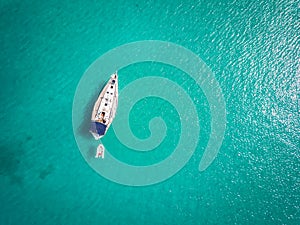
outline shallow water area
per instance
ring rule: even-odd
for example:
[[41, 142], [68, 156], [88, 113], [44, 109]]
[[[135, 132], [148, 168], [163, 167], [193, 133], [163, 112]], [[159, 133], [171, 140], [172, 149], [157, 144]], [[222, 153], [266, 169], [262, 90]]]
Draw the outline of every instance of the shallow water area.
[[[205, 224], [299, 224], [300, 218], [299, 210], [300, 90], [299, 60], [300, 50], [297, 37], [299, 28], [297, 17], [298, 3], [294, 1], [188, 1], [115, 1], [111, 2], [59, 1], [52, 0], [47, 2], [10, 0], [1, 2], [1, 37], [0, 116], [1, 120], [0, 133], [0, 178], [1, 224]], [[182, 169], [167, 180], [153, 185], [136, 187], [115, 183], [95, 172], [83, 158], [73, 134], [72, 116], [73, 102], [77, 86], [89, 66], [103, 54], [121, 45], [142, 40], [157, 40], [174, 43], [188, 49], [201, 58], [212, 72], [222, 91], [226, 105], [226, 131], [219, 153], [207, 169], [199, 172], [199, 163], [211, 136], [211, 108], [205, 93], [189, 75], [179, 69], [162, 63], [152, 62], [137, 63], [123, 68], [119, 71], [120, 91], [139, 79], [149, 76], [168, 79], [182, 88], [192, 101], [199, 120], [199, 135], [195, 149], [191, 157]], [[165, 138], [153, 150], [145, 152], [132, 149], [117, 139], [113, 124], [103, 140], [111, 155], [122, 162], [137, 166], [143, 166], [161, 162], [172, 154], [181, 136], [181, 115], [171, 103], [162, 98], [149, 96], [137, 102], [130, 111], [128, 122], [133, 134], [140, 139], [148, 138], [151, 134], [149, 123], [154, 117], [161, 117], [167, 129]], [[92, 102], [82, 102], [89, 121]], [[85, 138], [92, 140], [83, 121], [82, 134]], [[100, 87], [109, 78], [109, 74], [98, 79]], [[97, 97], [97, 89], [87, 93], [92, 99]]]

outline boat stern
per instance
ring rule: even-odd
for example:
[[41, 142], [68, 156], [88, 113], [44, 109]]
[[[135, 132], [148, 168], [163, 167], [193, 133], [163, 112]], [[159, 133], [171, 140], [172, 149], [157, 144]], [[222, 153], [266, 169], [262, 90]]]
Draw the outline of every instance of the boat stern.
[[106, 132], [107, 128], [107, 125], [104, 124], [96, 121], [91, 121], [91, 126], [89, 132], [90, 130], [90, 132], [96, 140], [98, 140], [102, 137], [103, 137]]

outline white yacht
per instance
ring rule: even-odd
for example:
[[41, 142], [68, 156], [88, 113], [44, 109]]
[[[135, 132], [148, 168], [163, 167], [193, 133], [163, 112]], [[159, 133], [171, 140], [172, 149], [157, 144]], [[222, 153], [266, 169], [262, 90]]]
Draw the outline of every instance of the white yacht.
[[90, 131], [96, 140], [100, 139], [101, 138], [105, 135], [113, 120], [115, 116], [117, 108], [118, 102], [118, 77], [117, 72], [113, 74], [112, 74], [109, 80], [101, 92], [96, 102], [95, 102], [91, 118], [91, 124]]

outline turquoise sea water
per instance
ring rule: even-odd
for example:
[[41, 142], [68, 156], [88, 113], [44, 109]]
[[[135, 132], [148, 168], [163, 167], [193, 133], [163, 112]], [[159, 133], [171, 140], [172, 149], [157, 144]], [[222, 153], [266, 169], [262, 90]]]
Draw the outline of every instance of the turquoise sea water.
[[[208, 224], [300, 224], [299, 160], [300, 121], [299, 28], [299, 3], [295, 1], [147, 1], [92, 1], [52, 1], [46, 3], [38, 1], [1, 1], [1, 38], [0, 145], [0, 197], [1, 203], [0, 224]], [[210, 129], [210, 114], [207, 100], [203, 94], [187, 76], [183, 75], [175, 79], [192, 97], [195, 90], [199, 93], [196, 108], [200, 116], [201, 133], [195, 154], [180, 172], [162, 183], [143, 187], [122, 186], [105, 179], [90, 168], [81, 155], [74, 138], [72, 126], [72, 104], [78, 82], [90, 64], [107, 51], [120, 45], [139, 40], [159, 40], [171, 42], [181, 45], [197, 54], [214, 73], [222, 89], [226, 104], [227, 127], [224, 140], [218, 156], [207, 170], [199, 172], [198, 165], [208, 140]], [[178, 119], [171, 104], [160, 99], [150, 97], [139, 101], [132, 110], [130, 124], [138, 137], [145, 138], [149, 133], [147, 121], [154, 115], [148, 112], [162, 107], [160, 114], [171, 127], [163, 146], [164, 151], [153, 151], [145, 158], [143, 154], [114, 147], [113, 155], [122, 161], [136, 165], [152, 164], [170, 155], [179, 137], [176, 127], [181, 125], [172, 123]], [[148, 75], [166, 76], [176, 69], [156, 63], [145, 63], [130, 66], [119, 71], [121, 88], [138, 78]], [[104, 141], [106, 145], [123, 146], [114, 139], [114, 130], [110, 130]]]

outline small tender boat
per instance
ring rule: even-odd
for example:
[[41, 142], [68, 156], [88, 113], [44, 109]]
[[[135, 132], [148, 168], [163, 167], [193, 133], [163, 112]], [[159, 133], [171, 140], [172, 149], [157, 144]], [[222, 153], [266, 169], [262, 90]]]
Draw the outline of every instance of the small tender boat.
[[115, 116], [118, 103], [118, 78], [117, 71], [116, 73], [112, 74], [109, 80], [101, 92], [96, 102], [95, 102], [91, 118], [91, 124], [90, 131], [96, 140], [100, 139], [101, 138], [105, 135], [113, 120]]
[[105, 149], [103, 145], [101, 144], [97, 147], [97, 151], [95, 157], [96, 158], [100, 158], [100, 156], [103, 160], [104, 157]]

